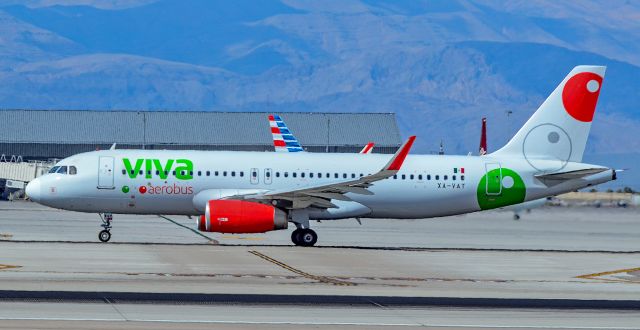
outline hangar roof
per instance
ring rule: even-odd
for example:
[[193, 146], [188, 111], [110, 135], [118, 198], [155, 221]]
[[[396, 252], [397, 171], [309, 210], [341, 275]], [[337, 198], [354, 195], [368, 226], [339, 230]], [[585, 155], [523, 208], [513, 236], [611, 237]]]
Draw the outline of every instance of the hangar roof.
[[[0, 122], [4, 127], [0, 131], [0, 142], [8, 143], [107, 144], [115, 143], [122, 144], [190, 145], [273, 145], [266, 112], [201, 112], [179, 111], [104, 111], [82, 110], [0, 110]], [[394, 113], [314, 113], [284, 112], [279, 114], [303, 146], [346, 145], [363, 145], [372, 140], [378, 146], [399, 146], [401, 139]]]

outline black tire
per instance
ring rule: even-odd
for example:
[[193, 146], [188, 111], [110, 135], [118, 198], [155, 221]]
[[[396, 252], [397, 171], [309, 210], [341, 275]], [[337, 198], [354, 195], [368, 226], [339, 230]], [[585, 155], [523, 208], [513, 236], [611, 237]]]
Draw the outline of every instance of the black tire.
[[98, 237], [101, 242], [107, 242], [110, 240], [111, 236], [110, 232], [106, 230], [102, 230], [101, 232], [100, 230]]
[[291, 235], [291, 239], [295, 246], [296, 244], [296, 246], [300, 245], [299, 235], [301, 231], [300, 229], [297, 229], [293, 231]]
[[298, 239], [299, 245], [308, 247], [313, 246], [314, 246], [317, 241], [318, 237], [318, 236], [315, 231], [314, 231], [310, 229], [302, 229], [298, 236]]

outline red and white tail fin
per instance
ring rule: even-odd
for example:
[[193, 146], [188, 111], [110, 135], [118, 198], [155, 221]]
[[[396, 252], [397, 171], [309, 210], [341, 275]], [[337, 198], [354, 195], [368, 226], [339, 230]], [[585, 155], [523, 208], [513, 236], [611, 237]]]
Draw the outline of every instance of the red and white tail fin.
[[304, 151], [297, 139], [293, 135], [279, 115], [269, 115], [269, 119], [270, 127], [274, 143], [274, 147], [276, 152], [302, 152]]
[[561, 168], [568, 162], [582, 162], [583, 155], [606, 69], [604, 66], [577, 66], [572, 70], [517, 133], [504, 147], [497, 151], [492, 155], [508, 157], [524, 157], [535, 168], [542, 170], [537, 164], [548, 164], [547, 160], [558, 161]]
[[486, 118], [483, 117], [482, 120], [481, 136], [480, 140], [479, 153], [480, 156], [488, 154], [487, 153], [487, 149], [486, 122]]
[[371, 154], [374, 146], [374, 144], [373, 142], [369, 142], [364, 147], [359, 153], [362, 154]]

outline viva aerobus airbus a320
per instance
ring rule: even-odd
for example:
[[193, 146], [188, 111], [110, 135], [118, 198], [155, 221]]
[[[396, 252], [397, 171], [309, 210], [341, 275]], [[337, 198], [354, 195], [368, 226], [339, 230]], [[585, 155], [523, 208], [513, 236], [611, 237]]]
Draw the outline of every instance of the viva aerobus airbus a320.
[[[378, 154], [332, 154], [301, 152], [281, 153], [249, 152], [149, 150], [105, 150], [76, 154], [57, 163], [49, 173], [30, 182], [26, 189], [27, 195], [36, 202], [60, 209], [100, 214], [103, 222], [99, 237], [101, 241], [109, 241], [112, 214], [144, 214], [197, 216], [197, 227], [200, 231], [227, 233], [260, 233], [287, 228], [289, 221], [297, 226], [290, 237], [295, 245], [312, 246], [317, 242], [317, 235], [310, 227], [310, 220], [333, 220], [349, 218], [427, 218], [459, 214], [497, 208], [551, 196], [614, 180], [617, 171], [606, 167], [581, 163], [605, 71], [603, 66], [579, 66], [574, 68], [511, 140], [501, 150], [482, 156], [408, 155], [415, 138], [411, 136], [393, 156]], [[272, 132], [277, 135], [282, 132], [272, 125]]]

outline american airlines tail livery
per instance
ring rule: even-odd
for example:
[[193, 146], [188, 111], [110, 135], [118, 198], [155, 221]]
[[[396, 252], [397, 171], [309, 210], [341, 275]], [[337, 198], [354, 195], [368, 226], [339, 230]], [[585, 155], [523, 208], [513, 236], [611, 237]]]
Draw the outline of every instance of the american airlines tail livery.
[[[260, 233], [287, 228], [289, 222], [297, 226], [291, 236], [294, 245], [311, 246], [317, 242], [317, 235], [310, 227], [310, 220], [333, 220], [349, 218], [426, 218], [459, 214], [497, 208], [542, 198], [614, 180], [617, 172], [606, 167], [581, 163], [605, 71], [603, 66], [579, 66], [573, 69], [511, 140], [501, 150], [482, 156], [452, 156], [408, 155], [415, 138], [411, 136], [393, 156], [378, 154], [329, 154], [302, 152], [271, 153], [255, 152], [145, 150], [106, 150], [83, 153], [62, 160], [46, 174], [30, 182], [26, 189], [28, 196], [36, 202], [56, 208], [100, 214], [103, 222], [99, 240], [107, 242], [110, 238], [112, 214], [145, 214], [197, 216], [197, 227], [200, 231], [227, 233]], [[298, 141], [280, 146], [292, 151], [302, 151]]]

